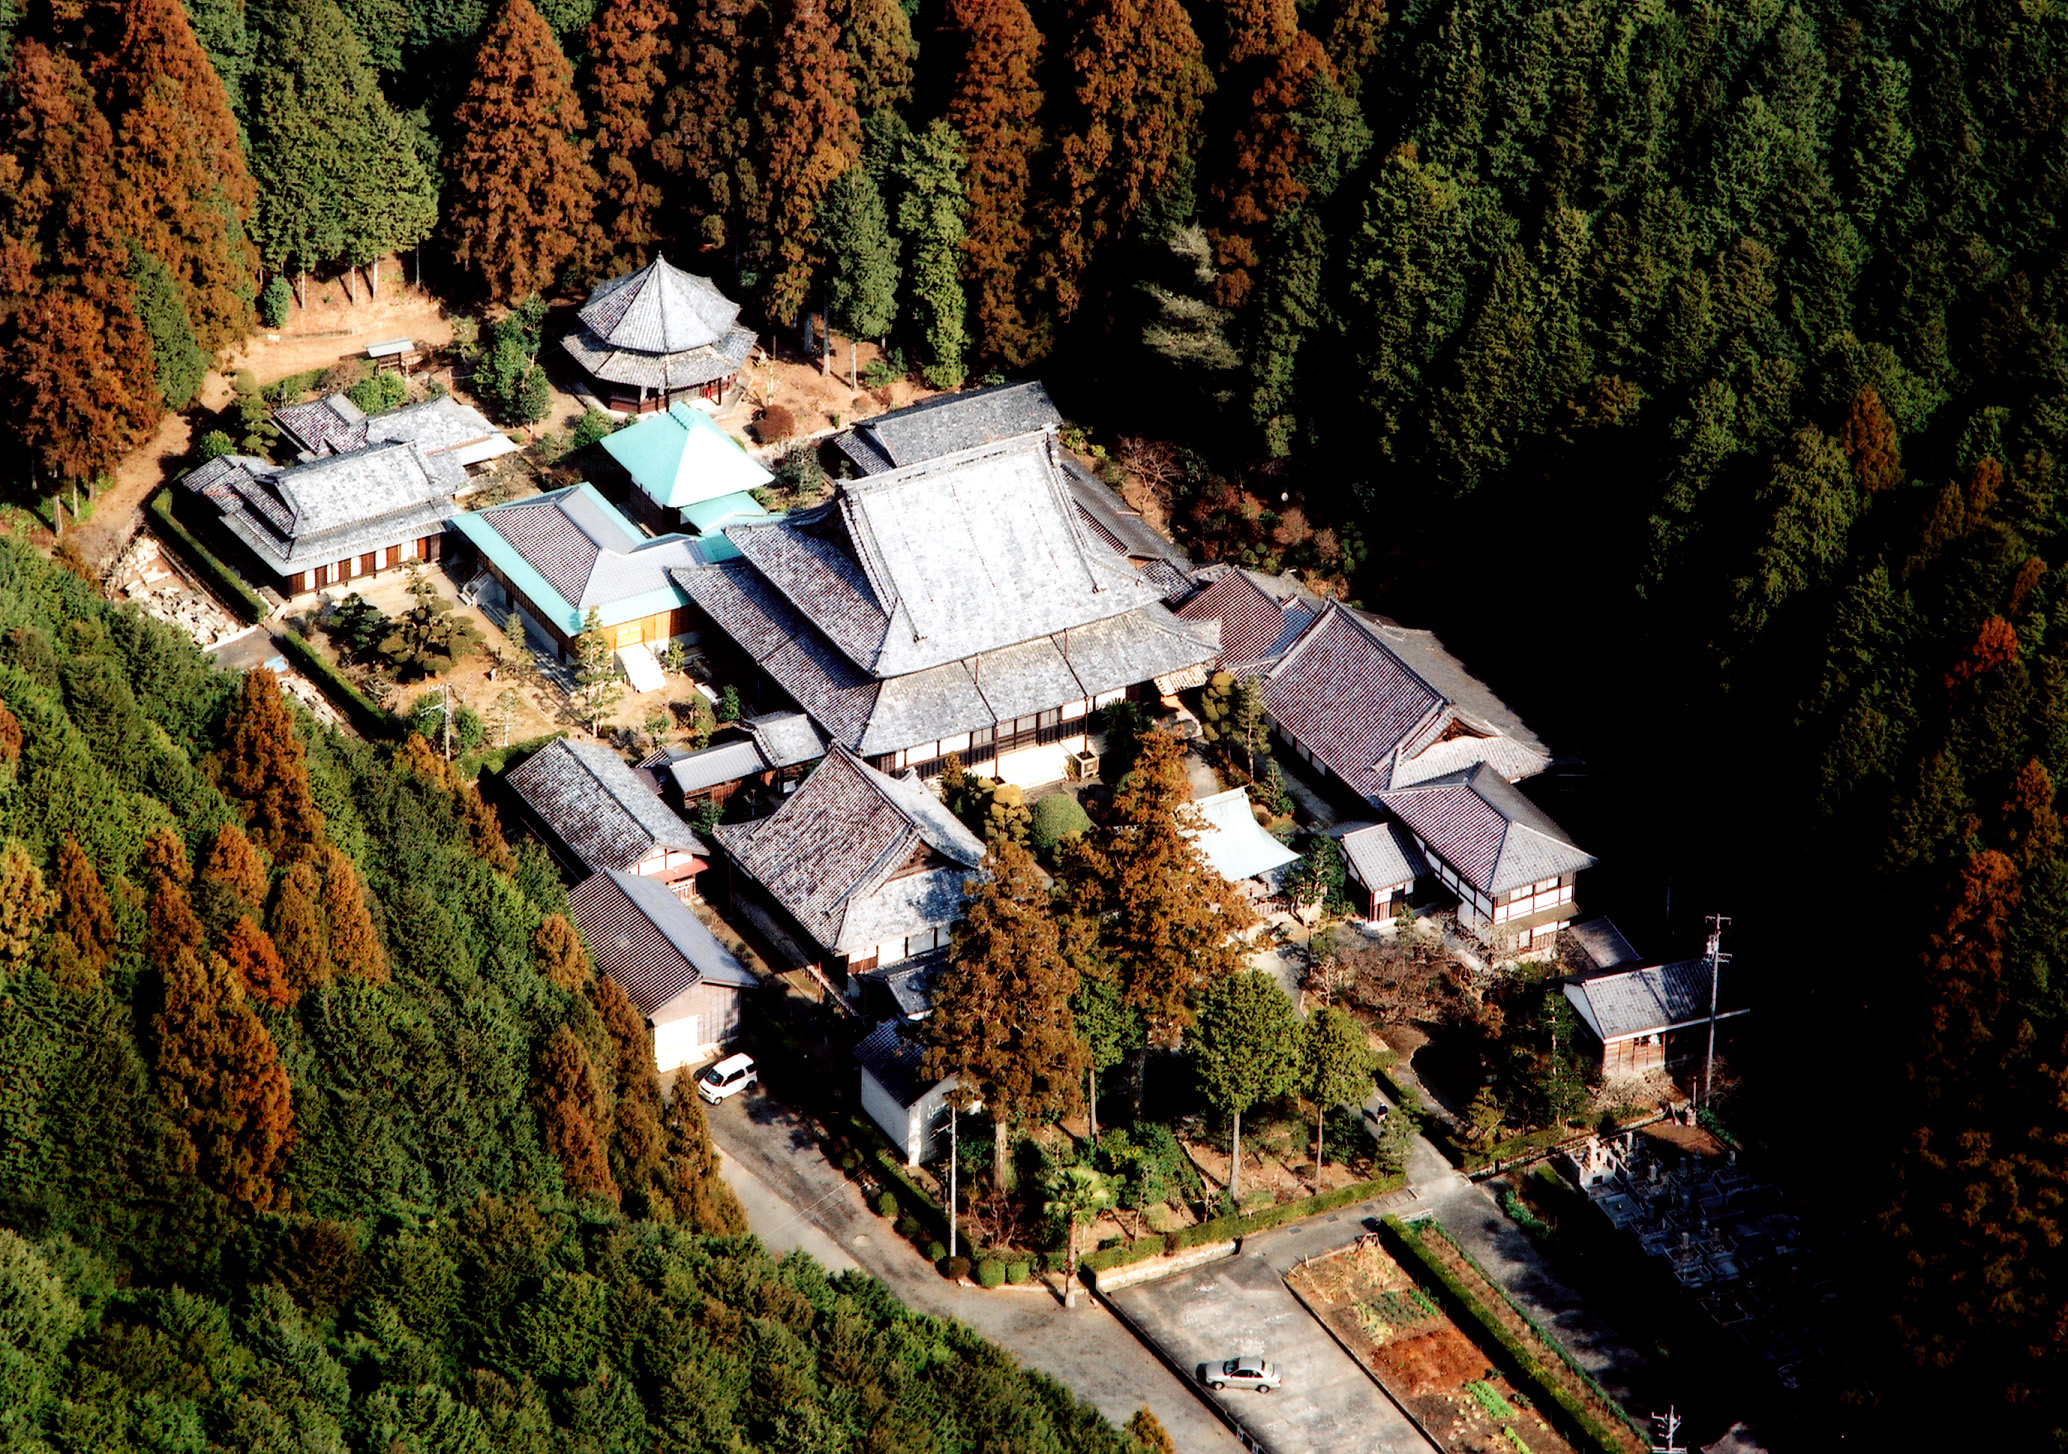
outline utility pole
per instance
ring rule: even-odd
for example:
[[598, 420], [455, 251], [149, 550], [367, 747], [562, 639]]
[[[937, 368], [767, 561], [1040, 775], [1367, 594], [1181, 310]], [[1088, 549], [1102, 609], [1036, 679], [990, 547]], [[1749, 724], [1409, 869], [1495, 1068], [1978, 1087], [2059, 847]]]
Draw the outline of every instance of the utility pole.
[[1712, 1107], [1713, 1099], [1713, 1069], [1721, 967], [1731, 958], [1720, 950], [1721, 932], [1731, 921], [1728, 916], [1710, 915], [1706, 920], [1709, 927], [1706, 950], [1711, 979], [1711, 991], [1702, 1101], [1704, 1108]]
[[447, 762], [452, 761], [452, 711], [450, 701], [450, 687], [447, 683], [442, 685], [444, 757]]
[[952, 1095], [949, 1100], [951, 1123], [951, 1150], [949, 1170], [949, 1232], [948, 1255], [951, 1260], [957, 1255], [957, 1233], [959, 1148], [957, 1108]]
[[1682, 1422], [1673, 1406], [1669, 1405], [1669, 1411], [1666, 1415], [1652, 1414], [1653, 1433], [1650, 1454], [1688, 1454], [1685, 1448], [1674, 1440]]

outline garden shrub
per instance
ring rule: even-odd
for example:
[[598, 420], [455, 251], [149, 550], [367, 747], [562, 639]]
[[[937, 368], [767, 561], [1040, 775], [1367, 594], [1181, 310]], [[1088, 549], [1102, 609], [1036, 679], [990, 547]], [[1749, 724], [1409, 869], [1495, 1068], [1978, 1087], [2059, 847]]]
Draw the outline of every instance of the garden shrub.
[[1015, 1285], [1022, 1284], [1028, 1281], [1032, 1274], [1033, 1266], [1030, 1259], [1020, 1258], [1007, 1263], [1006, 1276], [1008, 1283]]
[[588, 406], [572, 426], [570, 441], [570, 449], [580, 450], [598, 442], [622, 426], [623, 421], [614, 418], [609, 414], [593, 406]]
[[898, 1213], [898, 1201], [892, 1192], [885, 1190], [879, 1194], [876, 1200], [876, 1209], [879, 1215], [886, 1219], [894, 1219]]
[[943, 1275], [950, 1279], [958, 1281], [968, 1277], [971, 1270], [971, 1260], [965, 1256], [957, 1256], [944, 1259], [942, 1263]]
[[987, 1289], [995, 1289], [1003, 1285], [1006, 1279], [1006, 1265], [996, 1259], [986, 1258], [976, 1268], [976, 1279], [979, 1285]]
[[235, 442], [230, 435], [218, 428], [204, 434], [196, 450], [198, 462], [204, 463], [235, 451]]
[[1057, 792], [1041, 799], [1032, 806], [1029, 836], [1032, 846], [1043, 853], [1051, 853], [1063, 839], [1089, 831], [1092, 824], [1077, 798], [1069, 792]]
[[278, 329], [285, 324], [293, 299], [292, 290], [284, 278], [276, 275], [261, 289], [257, 302], [259, 320], [263, 326], [269, 329]]
[[894, 1223], [894, 1229], [900, 1236], [910, 1240], [916, 1237], [921, 1231], [920, 1225], [916, 1218], [906, 1215], [898, 1217]]
[[398, 373], [379, 371], [355, 383], [345, 391], [345, 397], [367, 414], [379, 414], [400, 406], [407, 398], [407, 385]]
[[938, 1240], [932, 1240], [927, 1243], [926, 1252], [928, 1260], [938, 1264], [946, 1258], [946, 1246]]

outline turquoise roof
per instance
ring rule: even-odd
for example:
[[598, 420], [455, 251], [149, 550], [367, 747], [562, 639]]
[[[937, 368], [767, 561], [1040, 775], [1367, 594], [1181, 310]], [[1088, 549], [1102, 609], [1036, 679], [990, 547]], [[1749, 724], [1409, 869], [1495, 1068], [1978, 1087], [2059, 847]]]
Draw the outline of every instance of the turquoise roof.
[[[566, 489], [454, 516], [450, 522], [545, 621], [572, 637], [583, 630], [587, 606], [595, 608], [604, 627], [687, 605], [687, 596], [668, 576], [670, 567], [695, 568], [706, 560], [690, 537], [678, 533], [647, 539], [587, 482]], [[579, 587], [582, 605], [546, 576], [549, 570], [561, 576], [568, 590]], [[519, 546], [527, 541], [541, 559], [536, 565]], [[539, 519], [542, 506], [553, 514]]]
[[624, 467], [644, 494], [665, 508], [679, 509], [764, 485], [773, 478], [702, 410], [679, 401], [664, 412], [650, 415], [603, 438], [603, 447]]
[[701, 534], [709, 534], [737, 521], [770, 518], [768, 513], [752, 494], [744, 491], [721, 496], [686, 507], [682, 513], [685, 520]]

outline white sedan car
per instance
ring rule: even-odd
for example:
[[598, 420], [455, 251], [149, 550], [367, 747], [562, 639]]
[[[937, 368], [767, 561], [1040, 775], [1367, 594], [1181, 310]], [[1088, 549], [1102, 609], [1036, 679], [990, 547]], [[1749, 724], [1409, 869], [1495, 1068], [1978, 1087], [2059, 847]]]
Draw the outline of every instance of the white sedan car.
[[1275, 1365], [1259, 1357], [1243, 1357], [1216, 1363], [1200, 1363], [1197, 1370], [1197, 1378], [1218, 1392], [1230, 1387], [1251, 1389], [1260, 1392], [1268, 1392], [1280, 1386], [1282, 1379]]

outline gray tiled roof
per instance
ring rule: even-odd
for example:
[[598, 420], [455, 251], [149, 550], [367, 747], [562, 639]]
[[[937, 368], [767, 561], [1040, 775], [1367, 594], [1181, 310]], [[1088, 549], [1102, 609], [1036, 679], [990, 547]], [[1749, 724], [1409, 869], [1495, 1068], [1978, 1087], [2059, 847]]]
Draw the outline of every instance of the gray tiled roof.
[[[1550, 760], [1521, 722], [1424, 632], [1405, 631], [1329, 600], [1263, 678], [1267, 710], [1280, 729], [1307, 748], [1354, 790], [1367, 797], [1488, 761], [1506, 778], [1520, 778], [1542, 770]], [[1236, 590], [1225, 575], [1208, 590]]]
[[756, 663], [834, 739], [865, 755], [893, 752], [1141, 682], [1209, 659], [1213, 646], [1158, 605], [945, 665], [876, 681], [860, 669], [743, 560], [674, 574], [678, 583]]
[[643, 1016], [666, 1018], [666, 1007], [701, 982], [748, 988], [758, 981], [663, 882], [621, 871], [594, 874], [568, 892], [569, 910], [597, 969], [618, 983]]
[[1482, 763], [1469, 769], [1379, 795], [1379, 801], [1471, 885], [1490, 895], [1591, 867], [1598, 861], [1575, 845], [1561, 828], [1490, 765]]
[[[916, 777], [893, 778], [871, 768], [843, 750], [831, 751], [773, 815], [753, 822], [718, 826], [714, 834], [742, 871], [754, 878], [824, 949], [843, 954], [864, 953], [874, 945], [953, 923], [961, 917], [966, 898], [965, 880], [983, 858], [983, 846]], [[929, 866], [906, 872], [916, 857]]]
[[566, 600], [583, 612], [592, 606], [605, 607], [628, 598], [673, 587], [670, 570], [703, 565], [703, 555], [690, 537], [677, 534], [651, 538], [639, 535], [589, 487], [577, 486], [477, 512], [477, 518], [487, 523]]
[[656, 353], [614, 347], [582, 327], [563, 337], [562, 346], [591, 377], [634, 387], [645, 387], [662, 393], [692, 388], [734, 375], [745, 363], [756, 341], [752, 330], [734, 326], [714, 345], [673, 353]]
[[[923, 1018], [931, 1013], [934, 987], [951, 954], [949, 948], [941, 947], [892, 966], [862, 972], [857, 978], [862, 981], [865, 1012], [871, 999], [897, 1015], [912, 1019]], [[872, 987], [881, 993], [872, 996]]]
[[582, 323], [596, 336], [613, 347], [657, 354], [675, 353], [717, 344], [735, 324], [740, 307], [726, 298], [709, 279], [677, 269], [658, 256], [646, 268], [597, 284], [579, 314]]
[[1269, 589], [1264, 583], [1272, 579], [1241, 570], [1229, 570], [1176, 608], [1178, 617], [1196, 623], [1219, 622], [1220, 654], [1215, 666], [1241, 676], [1275, 663], [1316, 616], [1320, 605], [1304, 592]]
[[1602, 915], [1570, 924], [1566, 929], [1594, 969], [1617, 968], [1638, 962], [1642, 957], [1608, 916]]
[[709, 850], [686, 823], [649, 790], [615, 752], [604, 745], [561, 738], [548, 744], [506, 775], [507, 784], [591, 872], [628, 869], [660, 847], [708, 857]]
[[1348, 869], [1367, 889], [1376, 892], [1416, 880], [1428, 872], [1427, 863], [1406, 830], [1397, 822], [1353, 827], [1341, 834], [1340, 843]]
[[1175, 544], [1152, 527], [1121, 496], [1073, 456], [1065, 455], [1062, 463], [1078, 508], [1114, 549], [1139, 561], [1161, 561], [1187, 574], [1193, 566], [1188, 556]]
[[905, 1020], [887, 1020], [880, 1023], [856, 1045], [854, 1053], [857, 1061], [900, 1106], [908, 1109], [919, 1102], [936, 1083], [922, 1075], [920, 1068], [924, 1052], [919, 1043], [905, 1032]]
[[1052, 437], [1031, 435], [959, 452], [841, 486], [833, 504], [764, 524], [734, 525], [725, 533], [756, 568], [866, 671], [881, 677], [916, 671], [1125, 613], [1155, 601], [1159, 594], [1107, 550], [1090, 547], [1059, 469]]
[[374, 444], [285, 468], [248, 456], [227, 455], [203, 464], [185, 477], [184, 486], [222, 510], [226, 525], [278, 574], [287, 575], [354, 554], [438, 532], [454, 510], [449, 497], [466, 483], [464, 471], [449, 455], [427, 455], [415, 444]]
[[365, 413], [343, 393], [333, 393], [313, 401], [286, 405], [274, 411], [272, 419], [283, 435], [301, 451], [310, 454], [341, 451], [365, 443]]
[[[1569, 981], [1568, 990], [1591, 1027], [1606, 1042], [1641, 1034], [1657, 1033], [1707, 1021], [1710, 1011], [1711, 975], [1707, 960], [1696, 959], [1649, 967], [1606, 971]], [[1717, 1001], [1719, 1015], [1741, 1013], [1745, 1006], [1728, 963], [1718, 976]]]
[[739, 739], [686, 754], [670, 763], [666, 769], [679, 791], [686, 795], [724, 784], [738, 781], [753, 774], [767, 770], [769, 766], [757, 744], [750, 739]]
[[752, 735], [763, 756], [771, 767], [782, 768], [816, 760], [824, 755], [826, 744], [806, 713], [786, 711], [766, 714], [743, 720], [742, 724]]
[[274, 413], [273, 420], [301, 449], [305, 460], [356, 449], [370, 443], [416, 443], [428, 457], [448, 453], [463, 467], [515, 451], [519, 446], [498, 430], [477, 410], [445, 394], [368, 417], [343, 394], [333, 394], [308, 403], [285, 406]]
[[1063, 420], [1041, 382], [1024, 382], [946, 394], [857, 423], [855, 427], [835, 437], [835, 444], [868, 475], [931, 460], [954, 452], [1058, 427]]

